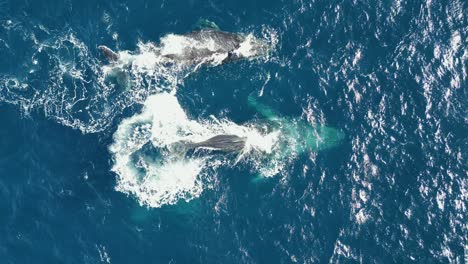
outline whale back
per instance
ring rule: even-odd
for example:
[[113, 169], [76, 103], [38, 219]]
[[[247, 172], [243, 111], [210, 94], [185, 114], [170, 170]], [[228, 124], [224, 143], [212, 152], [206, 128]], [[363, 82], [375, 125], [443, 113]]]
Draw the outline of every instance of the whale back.
[[192, 142], [183, 140], [173, 143], [170, 148], [174, 152], [181, 154], [179, 155], [184, 155], [190, 151], [205, 150], [216, 151], [224, 153], [232, 153], [241, 152], [244, 147], [246, 142], [246, 138], [241, 137], [234, 135], [221, 134], [200, 142]]
[[246, 38], [239, 34], [220, 31], [214, 30], [201, 30], [199, 31], [194, 31], [187, 34], [187, 38], [188, 37], [199, 42], [212, 41], [218, 45], [218, 52], [229, 52], [235, 50], [239, 48], [241, 44]]

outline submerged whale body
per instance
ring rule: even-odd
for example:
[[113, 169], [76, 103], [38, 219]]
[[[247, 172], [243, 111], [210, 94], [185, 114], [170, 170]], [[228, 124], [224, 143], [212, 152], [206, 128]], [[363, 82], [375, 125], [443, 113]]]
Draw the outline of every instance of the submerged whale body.
[[[192, 63], [196, 64], [206, 61], [217, 59], [223, 62], [235, 59], [257, 56], [266, 52], [267, 48], [266, 44], [250, 36], [245, 36], [237, 33], [233, 33], [210, 29], [208, 30], [204, 30], [194, 31], [183, 35], [169, 34], [163, 37], [160, 44], [152, 51], [157, 55], [164, 59], [174, 62], [187, 63]], [[120, 58], [119, 54], [113, 51], [107, 46], [102, 45], [98, 47], [109, 62], [117, 62]]]
[[[277, 139], [272, 140], [273, 152], [270, 150], [248, 146], [246, 149], [247, 142], [252, 143], [252, 140], [247, 140], [247, 136], [241, 136], [233, 134], [220, 134], [203, 141], [197, 142], [184, 140], [178, 141], [169, 146], [169, 150], [174, 153], [184, 156], [188, 153], [195, 152], [204, 155], [210, 155], [218, 153], [225, 154], [238, 154], [242, 156], [245, 151], [253, 150], [258, 153], [262, 153], [273, 157], [278, 160], [283, 160], [306, 153], [319, 151], [337, 146], [344, 139], [344, 134], [339, 130], [335, 128], [321, 125], [313, 126], [306, 121], [298, 119], [281, 117], [269, 107], [261, 103], [254, 97], [250, 95], [248, 101], [251, 106], [266, 119], [262, 123], [268, 127], [269, 132], [262, 137], [266, 138], [270, 135]], [[208, 150], [208, 152], [200, 151], [198, 150]]]

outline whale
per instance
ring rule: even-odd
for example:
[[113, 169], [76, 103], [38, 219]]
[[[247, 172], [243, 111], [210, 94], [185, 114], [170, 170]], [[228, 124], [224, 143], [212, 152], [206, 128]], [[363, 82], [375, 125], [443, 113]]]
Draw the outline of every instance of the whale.
[[227, 134], [221, 134], [212, 137], [203, 141], [198, 142], [186, 141], [185, 140], [174, 143], [171, 149], [176, 150], [181, 154], [184, 155], [191, 151], [206, 150], [210, 152], [218, 152], [226, 154], [234, 153], [240, 153], [244, 149], [246, 142], [246, 138], [235, 135]]
[[[260, 102], [255, 96], [249, 95], [248, 100], [248, 104], [261, 115], [262, 119], [258, 121], [259, 124], [266, 125], [268, 132], [274, 134], [279, 131], [279, 136], [274, 147], [274, 151], [268, 154], [282, 160], [306, 153], [315, 152], [336, 147], [344, 138], [344, 133], [335, 128], [323, 125], [312, 125], [308, 122], [299, 118], [289, 118], [283, 117], [275, 112], [272, 108]], [[169, 148], [175, 153], [179, 153], [183, 156], [188, 153], [195, 152], [200, 155], [225, 154], [234, 154], [243, 155], [247, 142], [247, 138], [238, 135], [230, 134], [220, 134], [198, 142], [187, 140], [178, 141]]]
[[[176, 34], [169, 34], [161, 38], [160, 44], [156, 44], [154, 49], [152, 50], [155, 54], [168, 62], [188, 64], [198, 64], [208, 61], [217, 60], [224, 62], [250, 57], [260, 56], [268, 51], [267, 44], [250, 35], [246, 36], [238, 33], [234, 33], [211, 29], [203, 29], [180, 35]], [[116, 62], [120, 59], [120, 55], [105, 45], [100, 45], [98, 48], [109, 62]]]

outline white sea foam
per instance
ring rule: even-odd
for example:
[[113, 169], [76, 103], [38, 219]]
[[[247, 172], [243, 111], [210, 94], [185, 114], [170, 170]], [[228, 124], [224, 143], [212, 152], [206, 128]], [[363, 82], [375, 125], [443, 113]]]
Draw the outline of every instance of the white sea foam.
[[[124, 120], [119, 126], [114, 136], [114, 143], [109, 147], [114, 159], [114, 165], [112, 169], [118, 176], [117, 190], [130, 194], [135, 195], [140, 203], [153, 207], [159, 207], [166, 204], [173, 204], [182, 199], [187, 201], [199, 196], [204, 188], [208, 186], [217, 167], [243, 161], [247, 162], [253, 160], [260, 164], [260, 160], [254, 160], [258, 157], [250, 154], [261, 152], [265, 154], [271, 153], [278, 139], [278, 132], [263, 134], [260, 130], [248, 125], [238, 125], [228, 120], [219, 120], [214, 117], [210, 120], [198, 121], [189, 119], [173, 93], [159, 93], [148, 98], [141, 113]], [[244, 149], [237, 159], [231, 161], [220, 156], [188, 157], [182, 157], [171, 149], [173, 144], [184, 140], [195, 141], [202, 141], [219, 134], [234, 134], [247, 139]]]
[[205, 49], [214, 52], [222, 48], [221, 43], [216, 42], [214, 39], [210, 38], [205, 39], [201, 41], [192, 38], [184, 35], [169, 34], [160, 39], [160, 51], [161, 55], [165, 56], [172, 55], [182, 55], [188, 51], [186, 50], [196, 49], [200, 50]]

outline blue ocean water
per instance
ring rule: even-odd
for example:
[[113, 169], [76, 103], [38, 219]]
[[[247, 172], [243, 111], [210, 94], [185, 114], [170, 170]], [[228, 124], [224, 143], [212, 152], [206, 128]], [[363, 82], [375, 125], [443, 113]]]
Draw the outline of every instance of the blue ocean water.
[[[243, 1], [182, 1], [0, 0], [0, 263], [420, 263], [467, 263], [467, 119], [468, 7], [466, 1]], [[279, 160], [224, 163], [214, 168], [211, 162], [195, 181], [188, 181], [190, 172], [187, 168], [165, 171], [159, 167], [136, 185], [124, 184], [130, 179], [128, 165], [138, 166], [140, 161], [120, 162], [134, 138], [148, 140], [156, 132], [126, 133], [132, 119], [154, 112], [162, 115], [178, 111], [177, 104], [164, 105], [165, 98], [147, 99], [164, 91], [172, 91], [190, 120], [198, 120], [204, 129], [214, 129], [201, 121], [216, 117], [223, 125], [262, 123], [261, 117], [248, 103], [248, 96], [253, 94], [286, 120], [294, 120], [336, 128], [345, 136], [338, 144], [291, 157], [274, 176], [261, 176], [261, 171]], [[105, 75], [106, 60], [96, 47], [103, 44], [117, 51], [136, 53], [147, 43], [156, 42], [171, 33], [184, 34], [211, 22], [224, 31], [250, 34], [271, 44], [271, 52], [263, 57], [200, 67], [186, 75], [158, 68], [131, 74], [129, 87]], [[145, 143], [144, 150], [153, 151]]]

